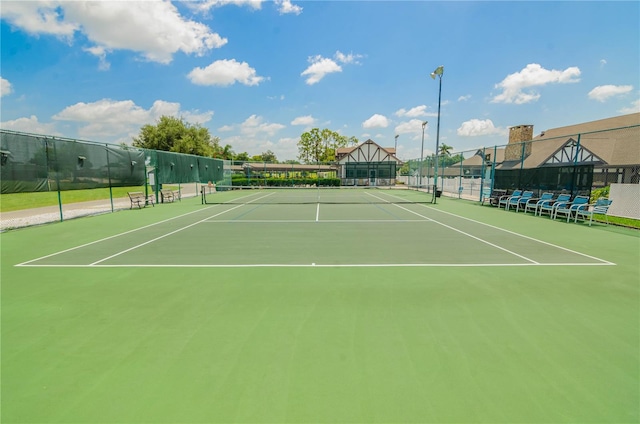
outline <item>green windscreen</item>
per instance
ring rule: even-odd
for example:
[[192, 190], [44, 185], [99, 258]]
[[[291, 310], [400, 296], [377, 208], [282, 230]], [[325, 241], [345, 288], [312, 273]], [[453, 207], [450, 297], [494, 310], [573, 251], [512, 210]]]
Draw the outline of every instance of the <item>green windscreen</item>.
[[87, 189], [96, 188], [141, 185], [145, 183], [145, 153], [141, 150], [128, 148], [107, 144], [103, 145], [72, 140], [59, 139], [2, 131], [1, 135], [1, 159], [2, 193]]
[[591, 190], [593, 179], [593, 165], [580, 165], [576, 166], [551, 166], [529, 169], [496, 170], [495, 175], [494, 188], [499, 189], [513, 190], [517, 189], [528, 190], [540, 193], [545, 192], [566, 192], [575, 195], [589, 195]]

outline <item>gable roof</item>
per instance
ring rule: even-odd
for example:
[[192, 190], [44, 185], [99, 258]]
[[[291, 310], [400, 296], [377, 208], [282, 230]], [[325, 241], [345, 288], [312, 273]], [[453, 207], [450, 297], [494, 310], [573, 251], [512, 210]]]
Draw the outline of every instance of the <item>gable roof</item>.
[[[349, 153], [356, 149], [361, 145], [365, 143], [362, 143], [362, 144], [354, 146], [345, 147], [337, 148], [336, 151], [336, 156], [340, 155], [344, 155]], [[396, 148], [394, 147], [380, 147], [389, 153], [393, 155], [397, 154], [396, 153]], [[366, 141], [369, 141], [374, 143], [376, 143], [371, 140], [370, 139]]]
[[640, 125], [640, 112], [630, 114], [578, 124], [541, 131], [541, 134], [533, 138], [533, 141], [563, 136], [607, 130]]
[[[599, 120], [545, 131], [538, 136], [533, 138], [533, 142], [547, 140], [557, 143], [564, 144], [570, 139], [580, 142], [580, 146], [590, 152], [607, 165], [633, 165], [640, 164], [640, 112], [617, 117]], [[535, 163], [542, 164], [552, 155], [548, 155], [545, 159], [541, 153], [539, 157], [535, 157], [530, 160], [532, 166], [536, 166]], [[532, 147], [539, 145], [538, 150], [548, 143], [532, 143]], [[529, 166], [525, 160], [525, 166]]]
[[[554, 156], [562, 156], [562, 149], [566, 149], [564, 164], [572, 161], [566, 157], [573, 157], [575, 149], [575, 144], [579, 141], [582, 152], [582, 156], [597, 165], [622, 166], [640, 164], [640, 113], [626, 115], [547, 130], [532, 139], [531, 145], [531, 153], [526, 157], [522, 166], [526, 168], [535, 168], [554, 161]], [[506, 169], [510, 168], [516, 164], [521, 167], [520, 160], [502, 164], [499, 168]]]
[[395, 155], [395, 148], [383, 148], [372, 140], [370, 139], [356, 146], [352, 146], [344, 148], [338, 148], [336, 151], [336, 159], [338, 163], [343, 164], [347, 162], [362, 162], [385, 161], [395, 161], [396, 163], [403, 164]]

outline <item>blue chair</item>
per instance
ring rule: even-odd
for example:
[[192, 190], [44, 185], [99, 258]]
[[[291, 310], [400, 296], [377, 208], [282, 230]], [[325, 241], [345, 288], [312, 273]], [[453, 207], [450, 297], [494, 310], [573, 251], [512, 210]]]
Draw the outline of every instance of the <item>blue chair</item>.
[[559, 214], [567, 216], [567, 223], [575, 212], [581, 207], [588, 205], [589, 197], [585, 196], [577, 196], [570, 202], [563, 202], [562, 204], [554, 205], [554, 211], [552, 219], [556, 219]]
[[529, 200], [533, 198], [533, 191], [525, 191], [522, 195], [517, 201], [516, 206], [516, 212], [519, 212], [520, 208], [524, 210], [524, 208]]
[[542, 216], [542, 213], [548, 213], [552, 218], [554, 205], [569, 202], [571, 198], [571, 194], [560, 194], [557, 199], [549, 199], [541, 202], [537, 207], [538, 215]]
[[546, 201], [553, 199], [554, 194], [550, 192], [544, 192], [540, 198], [533, 198], [528, 200], [525, 206], [524, 211], [525, 214], [530, 210], [534, 212], [534, 216], [537, 215], [538, 209], [541, 204]]
[[522, 194], [522, 190], [516, 190], [511, 194], [509, 194], [501, 196], [498, 202], [498, 206], [499, 208], [503, 206], [506, 208], [509, 201], [513, 198], [519, 198]]
[[608, 219], [607, 212], [612, 202], [613, 201], [605, 198], [600, 198], [594, 204], [581, 205], [576, 209], [575, 214], [575, 220], [576, 224], [579, 218], [580, 219], [586, 222], [588, 217], [589, 222], [589, 226], [591, 226], [594, 214], [604, 215], [607, 226], [608, 224]]

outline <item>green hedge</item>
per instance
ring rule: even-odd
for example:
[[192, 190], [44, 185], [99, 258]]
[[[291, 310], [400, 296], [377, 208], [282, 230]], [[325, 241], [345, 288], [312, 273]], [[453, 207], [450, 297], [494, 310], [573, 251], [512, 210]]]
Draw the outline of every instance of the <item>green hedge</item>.
[[608, 186], [601, 188], [593, 190], [592, 189], [590, 200], [591, 203], [595, 203], [596, 200], [600, 198], [608, 198], [609, 196], [610, 186]]
[[287, 179], [279, 178], [251, 178], [241, 177], [243, 178], [234, 177], [232, 180], [232, 186], [257, 186], [280, 187], [306, 186], [333, 187], [340, 186], [342, 181], [338, 178], [291, 178]]

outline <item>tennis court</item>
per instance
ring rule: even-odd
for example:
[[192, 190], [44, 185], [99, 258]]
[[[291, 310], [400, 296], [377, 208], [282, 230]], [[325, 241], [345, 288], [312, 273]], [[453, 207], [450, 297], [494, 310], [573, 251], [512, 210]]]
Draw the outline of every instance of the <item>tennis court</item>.
[[592, 227], [502, 211], [463, 200], [444, 198], [433, 205], [429, 194], [406, 190], [295, 189], [223, 191], [171, 204], [2, 233], [2, 422], [637, 422], [640, 418], [639, 313], [640, 235], [635, 231], [600, 225]]

